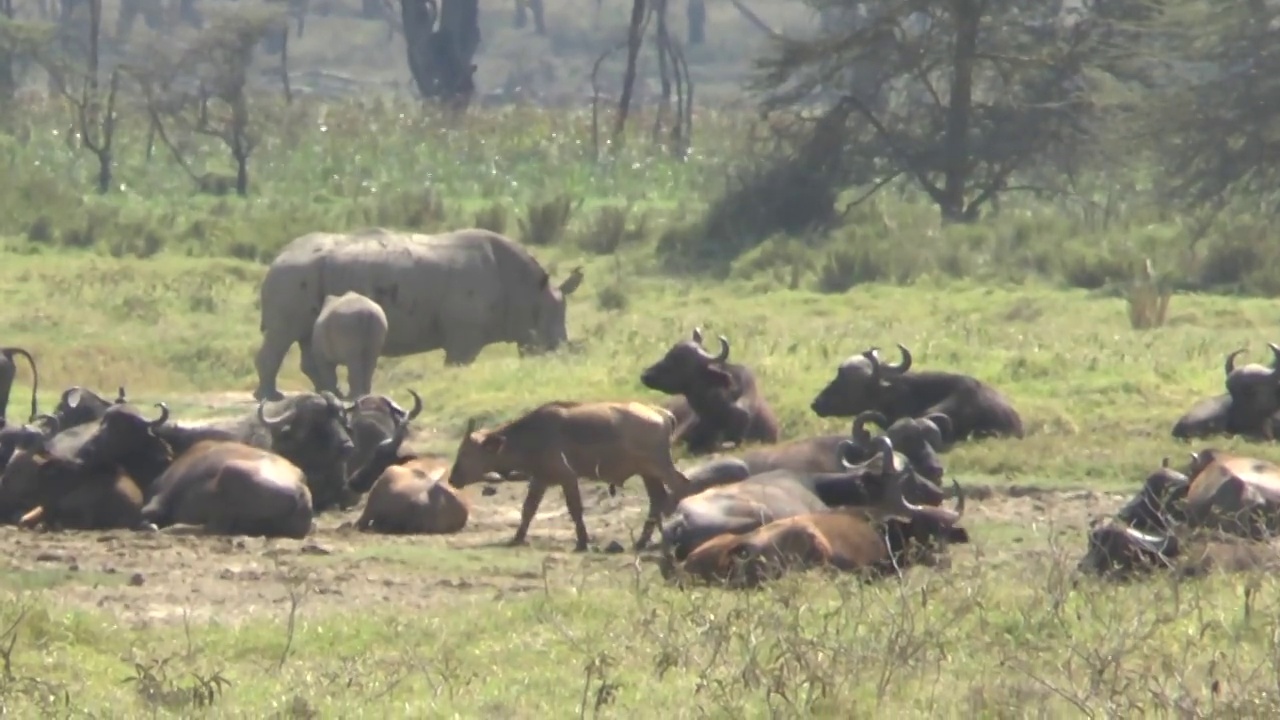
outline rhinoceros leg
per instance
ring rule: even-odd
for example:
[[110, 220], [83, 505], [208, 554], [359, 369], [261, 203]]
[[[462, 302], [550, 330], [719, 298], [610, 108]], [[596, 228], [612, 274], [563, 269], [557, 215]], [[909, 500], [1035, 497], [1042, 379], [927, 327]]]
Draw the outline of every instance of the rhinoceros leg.
[[322, 360], [317, 354], [310, 338], [299, 340], [300, 354], [300, 366], [302, 371], [312, 382], [316, 392], [322, 392], [326, 390], [337, 393], [337, 378], [336, 367], [327, 360]]
[[265, 334], [263, 338], [263, 342], [255, 358], [255, 364], [259, 379], [259, 385], [254, 394], [254, 398], [258, 400], [281, 400], [283, 396], [276, 387], [276, 380], [285, 356], [293, 343], [293, 339], [284, 339]]

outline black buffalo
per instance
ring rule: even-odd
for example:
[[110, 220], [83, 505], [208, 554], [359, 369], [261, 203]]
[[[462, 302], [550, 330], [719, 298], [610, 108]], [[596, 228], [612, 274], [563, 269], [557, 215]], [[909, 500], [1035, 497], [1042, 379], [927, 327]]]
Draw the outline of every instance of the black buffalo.
[[949, 417], [954, 441], [985, 437], [1024, 437], [1022, 418], [1004, 396], [992, 387], [970, 376], [940, 371], [911, 372], [912, 356], [907, 347], [898, 344], [903, 360], [897, 365], [882, 362], [875, 348], [850, 357], [841, 364], [835, 377], [812, 401], [811, 410], [820, 417], [852, 417], [867, 411], [877, 411], [892, 423], [904, 418], [922, 418], [939, 412]]
[[725, 442], [738, 445], [748, 442], [775, 443], [779, 436], [778, 420], [759, 391], [754, 373], [747, 366], [728, 362], [730, 347], [727, 338], [720, 336], [721, 349], [719, 355], [712, 355], [703, 347], [701, 330], [695, 327], [691, 339], [674, 344], [661, 359], [642, 372], [641, 381], [647, 388], [668, 394], [682, 396], [689, 409], [667, 406], [677, 420], [677, 428], [672, 441], [684, 444], [691, 454], [704, 454], [718, 450]]

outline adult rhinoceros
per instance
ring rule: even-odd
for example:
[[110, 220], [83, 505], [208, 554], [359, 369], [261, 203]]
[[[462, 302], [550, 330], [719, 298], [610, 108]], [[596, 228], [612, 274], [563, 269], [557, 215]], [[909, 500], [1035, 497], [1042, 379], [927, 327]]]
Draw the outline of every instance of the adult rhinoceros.
[[578, 268], [557, 288], [551, 284], [549, 275], [521, 245], [499, 234], [484, 229], [465, 229], [434, 235], [404, 233], [375, 228], [347, 234], [313, 233], [296, 238], [283, 249], [269, 268], [260, 291], [262, 345], [255, 359], [260, 384], [253, 395], [259, 399], [281, 397], [274, 382], [284, 358], [293, 342], [300, 345], [302, 370], [318, 388], [320, 378], [311, 345], [311, 331], [326, 296], [355, 292], [375, 300], [385, 311], [389, 328], [380, 357], [395, 357], [444, 349], [446, 365], [469, 365], [488, 344], [507, 342], [519, 344], [522, 354], [527, 350], [553, 350], [566, 341], [565, 300], [581, 283], [583, 275]]

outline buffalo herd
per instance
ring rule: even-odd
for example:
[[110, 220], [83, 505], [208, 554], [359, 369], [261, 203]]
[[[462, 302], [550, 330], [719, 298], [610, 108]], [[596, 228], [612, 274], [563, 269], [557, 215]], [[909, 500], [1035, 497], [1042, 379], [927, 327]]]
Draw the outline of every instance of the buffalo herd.
[[[665, 403], [550, 401], [492, 428], [469, 420], [453, 457], [414, 452], [406, 446], [411, 424], [424, 408], [417, 392], [409, 410], [383, 395], [353, 393], [349, 402], [326, 390], [261, 400], [243, 416], [203, 421], [174, 420], [166, 403], [137, 408], [121, 386], [111, 401], [81, 386], [66, 389], [52, 413], [38, 413], [33, 380], [31, 412], [26, 424], [3, 424], [18, 356], [36, 368], [30, 353], [18, 348], [0, 348], [0, 521], [50, 530], [119, 528], [150, 532], [186, 526], [205, 533], [300, 538], [314, 532], [316, 514], [364, 505], [355, 529], [377, 533], [448, 534], [464, 532], [472, 509], [467, 486], [517, 481], [528, 488], [511, 544], [523, 544], [547, 489], [559, 486], [575, 530], [575, 552], [590, 545], [580, 480], [603, 481], [612, 495], [633, 475], [642, 480], [649, 503], [633, 549], [645, 550], [659, 534], [657, 560], [665, 578], [750, 588], [797, 569], [820, 567], [875, 577], [941, 561], [949, 544], [966, 543], [964, 488], [946, 477], [942, 456], [958, 443], [986, 438], [1023, 438], [1022, 416], [999, 390], [968, 374], [917, 368], [911, 350], [900, 344], [896, 363], [871, 348], [845, 359], [809, 405], [817, 417], [849, 419], [849, 433], [786, 439], [753, 370], [730, 359], [731, 341], [720, 335], [718, 352], [708, 351], [699, 328], [638, 374], [639, 385], [669, 396]], [[1280, 466], [1207, 448], [1176, 469], [1167, 457], [1114, 517], [1093, 521], [1079, 569], [1115, 579], [1165, 568], [1185, 573], [1280, 566], [1266, 541], [1280, 526]], [[1280, 406], [1280, 346], [1272, 344], [1272, 366], [1236, 364], [1241, 350], [1225, 358], [1225, 394], [1197, 403], [1172, 429], [1177, 439], [1233, 434], [1271, 440]], [[705, 458], [683, 472], [672, 457], [675, 447]]]

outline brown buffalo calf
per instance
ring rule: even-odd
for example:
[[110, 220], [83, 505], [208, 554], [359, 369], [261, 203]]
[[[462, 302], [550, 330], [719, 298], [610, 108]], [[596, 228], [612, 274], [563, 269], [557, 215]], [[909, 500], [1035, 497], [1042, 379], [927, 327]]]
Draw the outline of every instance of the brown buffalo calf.
[[682, 496], [690, 483], [675, 465], [670, 451], [675, 422], [670, 412], [646, 404], [634, 402], [603, 402], [585, 403], [558, 401], [541, 405], [521, 417], [490, 430], [475, 430], [476, 420], [470, 420], [449, 476], [449, 483], [458, 489], [477, 482], [513, 479], [517, 474], [528, 478], [528, 491], [522, 509], [521, 521], [511, 543], [524, 544], [528, 528], [549, 486], [560, 486], [576, 532], [576, 551], [585, 551], [588, 543], [579, 478], [599, 479], [616, 487], [635, 474], [642, 478], [649, 498], [649, 511], [635, 547], [639, 550], [647, 545], [666, 506], [669, 491]]

